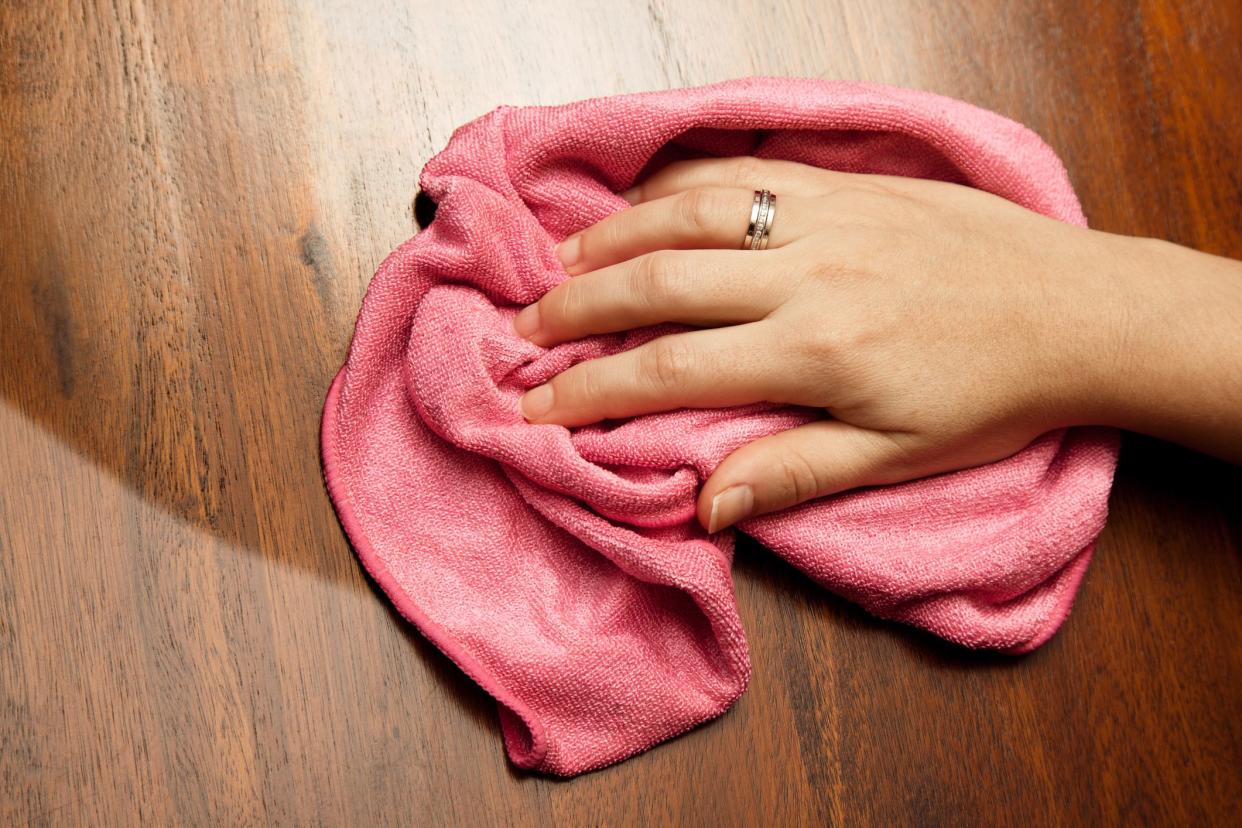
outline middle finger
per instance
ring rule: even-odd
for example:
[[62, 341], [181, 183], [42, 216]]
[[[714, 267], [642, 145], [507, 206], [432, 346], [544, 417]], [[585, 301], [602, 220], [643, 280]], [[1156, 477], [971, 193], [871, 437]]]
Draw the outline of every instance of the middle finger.
[[755, 261], [748, 251], [722, 250], [659, 250], [565, 280], [518, 314], [512, 323], [516, 333], [543, 347], [590, 335], [615, 332], [666, 322], [673, 322], [708, 327], [749, 322], [762, 319], [790, 298], [796, 282], [789, 278], [789, 257], [771, 256]]
[[633, 349], [576, 364], [545, 383], [524, 393], [519, 403], [522, 414], [529, 422], [579, 426], [603, 420], [683, 408], [714, 408], [748, 404], [761, 401], [783, 402], [778, 382], [782, 372], [772, 370], [768, 362], [773, 344], [771, 322], [763, 320], [742, 325], [692, 331], [659, 337]]

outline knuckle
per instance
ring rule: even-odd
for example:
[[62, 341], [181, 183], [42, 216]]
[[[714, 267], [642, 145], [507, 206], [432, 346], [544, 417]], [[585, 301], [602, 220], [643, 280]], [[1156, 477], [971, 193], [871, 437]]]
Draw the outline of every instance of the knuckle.
[[572, 411], [588, 406], [597, 396], [596, 391], [599, 385], [598, 379], [588, 363], [580, 363], [553, 377], [549, 382], [553, 390], [553, 398], [558, 409]]
[[688, 376], [692, 363], [692, 357], [688, 349], [673, 337], [667, 337], [653, 341], [644, 356], [644, 373], [662, 389], [674, 389], [681, 385]]
[[875, 178], [855, 178], [850, 182], [847, 192], [856, 197], [876, 199], [886, 199], [900, 196], [897, 190]]
[[780, 458], [776, 471], [776, 478], [782, 494], [794, 503], [801, 503], [814, 497], [826, 489], [826, 482], [816, 467], [805, 456], [798, 452], [788, 452]]
[[858, 319], [852, 314], [843, 313], [835, 316], [831, 325], [827, 325], [791, 344], [797, 356], [809, 366], [814, 366], [835, 376], [838, 382], [858, 382], [865, 379], [856, 375], [861, 356], [869, 344], [865, 322]]
[[708, 231], [713, 227], [718, 208], [718, 200], [714, 191], [709, 188], [693, 188], [683, 192], [679, 198], [679, 204], [682, 220], [685, 226], [693, 232], [700, 233]]
[[731, 163], [728, 175], [729, 179], [734, 186], [745, 188], [753, 188], [755, 182], [762, 180], [761, 164], [755, 156], [744, 155], [735, 157]]
[[540, 302], [540, 324], [553, 328], [561, 328], [570, 324], [575, 318], [582, 305], [580, 290], [572, 279], [551, 290]]
[[657, 251], [641, 256], [634, 271], [634, 290], [636, 297], [641, 303], [650, 307], [663, 308], [678, 302], [678, 293], [677, 286], [680, 280], [680, 258], [669, 251]]
[[805, 266], [803, 273], [805, 279], [813, 283], [826, 283], [831, 284], [838, 280], [847, 272], [847, 268], [840, 256], [826, 259], [814, 260]]
[[662, 279], [662, 270], [665, 264], [659, 251], [645, 254], [638, 258], [631, 274], [632, 278], [632, 289], [637, 298], [646, 301], [654, 291], [658, 289], [658, 284]]
[[623, 222], [620, 217], [608, 216], [589, 229], [583, 232], [581, 239], [580, 261], [598, 262], [607, 259], [623, 240], [624, 233]]
[[915, 207], [915, 202], [905, 193], [889, 184], [869, 179], [855, 179], [844, 185], [837, 195], [838, 200], [850, 216], [852, 222], [866, 226], [888, 229], [901, 227]]
[[608, 260], [619, 247], [624, 245], [628, 234], [627, 228], [630, 217], [625, 210], [605, 217], [581, 232], [580, 237], [579, 262], [603, 262]]

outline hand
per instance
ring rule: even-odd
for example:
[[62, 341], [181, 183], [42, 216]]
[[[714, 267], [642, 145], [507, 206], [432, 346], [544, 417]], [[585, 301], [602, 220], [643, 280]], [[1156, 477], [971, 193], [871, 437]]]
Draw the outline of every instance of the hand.
[[[577, 425], [682, 407], [723, 407], [765, 401], [823, 407], [830, 417], [744, 445], [723, 461], [705, 483], [698, 505], [699, 519], [713, 533], [742, 519], [855, 487], [892, 483], [990, 462], [1011, 455], [1048, 430], [1080, 422], [1103, 422], [1119, 388], [1135, 315], [1124, 278], [1134, 261], [1132, 240], [1063, 224], [976, 189], [942, 182], [833, 172], [799, 163], [744, 158], [675, 162], [625, 196], [633, 205], [566, 239], [557, 249], [570, 278], [518, 314], [513, 328], [539, 346], [663, 322], [679, 322], [702, 328], [661, 337], [630, 351], [577, 364], [522, 396], [522, 412], [531, 422]], [[767, 251], [739, 251], [755, 189], [766, 186], [779, 197]]]

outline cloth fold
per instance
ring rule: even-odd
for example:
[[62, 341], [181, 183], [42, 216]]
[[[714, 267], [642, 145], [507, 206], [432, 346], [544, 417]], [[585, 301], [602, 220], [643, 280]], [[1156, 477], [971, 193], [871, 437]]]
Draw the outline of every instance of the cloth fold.
[[[765, 403], [719, 410], [681, 410], [576, 428], [528, 424], [517, 410], [520, 394], [579, 361], [618, 352], [685, 326], [663, 325], [540, 348], [511, 333], [512, 315], [567, 277], [553, 253], [556, 242], [628, 204], [618, 194], [671, 160], [740, 155], [793, 160], [830, 169], [943, 179], [984, 189], [1061, 221], [1086, 224], [1061, 162], [1033, 132], [998, 115], [944, 97], [891, 87], [790, 78], [748, 78], [697, 87], [585, 100], [559, 106], [499, 107], [455, 130], [447, 146], [424, 166], [419, 185], [438, 205], [432, 224], [387, 256], [367, 291], [346, 362], [328, 392], [320, 435], [325, 476], [334, 505], [362, 563], [401, 613], [498, 702], [508, 756], [521, 767], [568, 776], [619, 761], [723, 713], [745, 689], [751, 666], [731, 582], [734, 530], [707, 535], [694, 520], [698, 487], [724, 457], [750, 440], [810, 421], [824, 412]], [[1025, 653], [1049, 639], [1067, 615], [1105, 516], [1119, 440], [1112, 429], [1076, 428], [1048, 433], [1011, 458], [982, 467], [892, 486], [857, 490], [742, 522], [739, 528], [828, 588], [878, 616], [917, 626], [964, 646]]]

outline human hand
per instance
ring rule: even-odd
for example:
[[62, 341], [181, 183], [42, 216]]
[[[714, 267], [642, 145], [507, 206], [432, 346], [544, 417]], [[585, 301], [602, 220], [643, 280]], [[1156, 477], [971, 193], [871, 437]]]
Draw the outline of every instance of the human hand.
[[[1113, 378], [1128, 315], [1117, 277], [1127, 256], [1114, 237], [1061, 223], [979, 190], [943, 182], [834, 172], [796, 163], [744, 157], [677, 162], [625, 195], [632, 205], [565, 240], [557, 250], [571, 277], [515, 317], [514, 330], [540, 346], [664, 322], [680, 322], [703, 329], [663, 336], [633, 350], [577, 364], [521, 397], [522, 412], [530, 422], [578, 425], [682, 407], [722, 407], [765, 401], [822, 407], [831, 417], [745, 444], [723, 461], [704, 484], [698, 505], [699, 521], [713, 533], [742, 519], [855, 487], [893, 483], [1002, 459], [1052, 428], [1090, 420]], [[762, 186], [778, 195], [768, 250], [739, 250], [755, 190]]]

